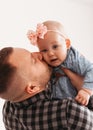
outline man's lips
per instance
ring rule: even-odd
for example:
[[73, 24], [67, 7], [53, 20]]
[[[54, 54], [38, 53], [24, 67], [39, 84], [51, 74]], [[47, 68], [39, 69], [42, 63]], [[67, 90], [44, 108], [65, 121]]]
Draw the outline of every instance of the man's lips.
[[33, 52], [32, 54], [34, 58], [38, 58], [40, 60], [44, 59], [43, 58], [41, 53], [39, 52]]

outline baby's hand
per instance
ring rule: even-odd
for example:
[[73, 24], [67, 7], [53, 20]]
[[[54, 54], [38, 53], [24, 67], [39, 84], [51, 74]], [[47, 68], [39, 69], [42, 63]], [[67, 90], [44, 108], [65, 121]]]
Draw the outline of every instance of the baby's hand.
[[75, 98], [76, 101], [81, 104], [85, 106], [88, 105], [88, 104], [90, 97], [89, 93], [82, 89], [78, 92], [78, 93], [76, 97]]

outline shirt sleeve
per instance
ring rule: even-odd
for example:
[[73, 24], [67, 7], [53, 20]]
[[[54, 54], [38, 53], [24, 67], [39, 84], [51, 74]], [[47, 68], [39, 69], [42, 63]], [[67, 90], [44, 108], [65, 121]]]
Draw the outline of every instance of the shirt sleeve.
[[16, 115], [15, 117], [15, 114], [13, 112], [14, 110], [11, 103], [8, 101], [6, 101], [3, 107], [3, 112], [2, 110], [3, 115], [3, 119], [4, 125], [6, 130], [23, 130], [24, 129], [25, 130], [25, 126], [23, 126], [23, 124], [19, 119]]
[[84, 130], [92, 130], [93, 128], [93, 121], [91, 120], [93, 117], [92, 117], [93, 115], [93, 111], [90, 111], [88, 108], [81, 105], [77, 103], [72, 100], [70, 100], [68, 101], [67, 110], [67, 117], [69, 129], [74, 130], [81, 130], [79, 129]]

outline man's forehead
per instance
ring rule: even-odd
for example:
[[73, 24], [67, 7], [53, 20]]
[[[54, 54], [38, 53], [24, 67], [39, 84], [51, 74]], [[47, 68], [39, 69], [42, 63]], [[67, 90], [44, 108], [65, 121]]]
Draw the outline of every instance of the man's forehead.
[[21, 56], [31, 53], [27, 50], [22, 48], [14, 48], [13, 51], [12, 55], [10, 56], [14, 57], [12, 56], [17, 57], [18, 54], [21, 58]]
[[9, 60], [8, 60], [11, 64], [15, 64], [20, 61], [21, 63], [22, 57], [23, 59], [26, 53], [27, 52], [29, 52], [24, 49], [18, 48], [14, 48], [13, 51], [9, 57]]
[[14, 66], [17, 67], [27, 66], [26, 65], [31, 63], [31, 60], [35, 57], [32, 57], [32, 53], [29, 53], [31, 52], [25, 49], [18, 48], [14, 48], [14, 51], [13, 52], [10, 56], [8, 62]]

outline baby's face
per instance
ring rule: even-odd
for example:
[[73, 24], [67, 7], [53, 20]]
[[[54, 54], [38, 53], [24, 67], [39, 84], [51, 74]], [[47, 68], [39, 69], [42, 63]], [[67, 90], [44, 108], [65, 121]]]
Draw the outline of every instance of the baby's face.
[[38, 39], [38, 47], [43, 56], [44, 60], [50, 65], [55, 67], [58, 66], [66, 59], [68, 46], [67, 45], [66, 41], [59, 33], [53, 32], [49, 32], [45, 35], [44, 39]]

